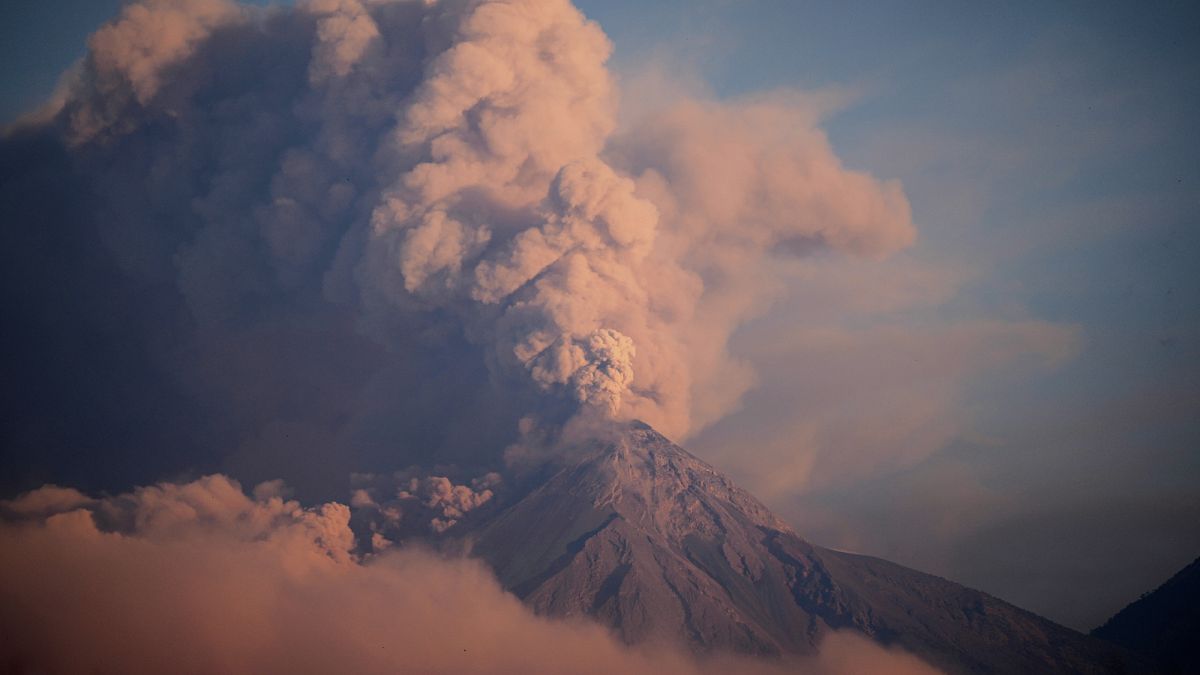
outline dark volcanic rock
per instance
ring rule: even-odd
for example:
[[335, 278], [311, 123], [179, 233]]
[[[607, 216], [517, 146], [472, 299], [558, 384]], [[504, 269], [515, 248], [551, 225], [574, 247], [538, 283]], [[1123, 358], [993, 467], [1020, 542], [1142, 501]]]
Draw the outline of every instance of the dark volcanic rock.
[[1192, 642], [1200, 632], [1200, 558], [1190, 564], [1157, 589], [1129, 605], [1092, 632], [1094, 636], [1127, 648], [1151, 658], [1169, 673], [1200, 673], [1200, 661], [1195, 654], [1195, 647]]
[[751, 495], [644, 424], [636, 423], [581, 451], [577, 463], [565, 466], [534, 491], [502, 512], [479, 532], [474, 551], [491, 563], [503, 583], [540, 613], [557, 616], [590, 616], [610, 626], [627, 642], [680, 641], [698, 651], [723, 650], [765, 655], [812, 654], [823, 635], [832, 629], [856, 630], [885, 645], [898, 646], [951, 673], [1104, 673], [1137, 670], [1121, 651], [980, 592], [879, 559], [820, 548], [803, 540]]

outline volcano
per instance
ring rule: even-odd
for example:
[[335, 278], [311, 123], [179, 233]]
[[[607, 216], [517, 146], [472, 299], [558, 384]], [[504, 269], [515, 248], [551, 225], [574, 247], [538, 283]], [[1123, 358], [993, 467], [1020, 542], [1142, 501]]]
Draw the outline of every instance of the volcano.
[[768, 656], [811, 655], [829, 631], [853, 631], [918, 656], [948, 673], [1107, 673], [1143, 671], [1135, 656], [976, 590], [880, 559], [822, 548], [805, 540], [749, 493], [645, 424], [632, 422], [602, 440], [588, 442], [530, 492], [495, 515], [474, 532], [473, 551], [491, 564], [503, 584], [540, 614], [558, 617], [588, 617], [607, 625], [627, 643], [681, 642], [697, 652], [728, 651]]

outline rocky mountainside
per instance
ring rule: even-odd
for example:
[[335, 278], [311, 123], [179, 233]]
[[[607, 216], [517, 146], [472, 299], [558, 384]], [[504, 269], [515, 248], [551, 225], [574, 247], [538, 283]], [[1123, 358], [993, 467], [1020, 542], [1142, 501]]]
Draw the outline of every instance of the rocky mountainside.
[[899, 646], [949, 673], [1109, 673], [1141, 670], [1125, 652], [977, 591], [879, 559], [829, 550], [807, 543], [747, 492], [646, 425], [634, 422], [606, 441], [591, 444], [529, 494], [502, 511], [477, 532], [474, 551], [492, 564], [503, 583], [540, 613], [558, 616], [589, 616], [607, 624], [629, 643], [663, 640], [682, 641], [698, 651], [725, 650], [765, 655], [812, 654], [825, 632], [843, 629], [858, 631], [888, 646]]
[[1158, 588], [1129, 605], [1092, 632], [1092, 635], [1147, 656], [1169, 673], [1200, 673], [1200, 659], [1196, 657], [1193, 641], [1200, 632], [1200, 557]]

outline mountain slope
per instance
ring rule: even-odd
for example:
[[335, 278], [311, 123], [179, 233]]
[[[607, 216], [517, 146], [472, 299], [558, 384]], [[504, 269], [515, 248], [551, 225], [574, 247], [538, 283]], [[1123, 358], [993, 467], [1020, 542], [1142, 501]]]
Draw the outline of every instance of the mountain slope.
[[1200, 670], [1192, 642], [1200, 630], [1200, 557], [1157, 589], [1127, 606], [1094, 631], [1092, 635], [1147, 656], [1163, 666], [1169, 673], [1186, 673]]
[[726, 650], [767, 655], [812, 653], [823, 635], [832, 629], [851, 629], [907, 650], [950, 673], [1121, 672], [1123, 657], [1118, 650], [977, 591], [882, 560], [824, 549], [804, 541], [751, 495], [644, 424], [634, 423], [607, 440], [580, 451], [578, 462], [565, 467], [479, 530], [474, 550], [491, 563], [503, 583], [540, 613], [558, 616], [591, 616], [609, 625], [627, 642], [682, 641], [697, 650]]

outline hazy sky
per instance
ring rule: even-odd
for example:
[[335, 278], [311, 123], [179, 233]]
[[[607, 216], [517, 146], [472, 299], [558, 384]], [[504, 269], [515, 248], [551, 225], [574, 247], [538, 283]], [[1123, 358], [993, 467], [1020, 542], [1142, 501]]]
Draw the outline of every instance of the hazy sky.
[[[840, 477], [817, 470], [807, 488], [799, 478], [763, 495], [813, 539], [898, 560], [976, 586], [1083, 629], [1200, 554], [1200, 275], [1195, 270], [1200, 247], [1200, 146], [1195, 125], [1200, 116], [1200, 12], [1190, 3], [692, 2], [584, 2], [580, 4], [616, 41], [615, 68], [628, 77], [655, 61], [677, 77], [697, 79], [725, 97], [771, 87], [833, 88], [847, 101], [824, 125], [846, 163], [904, 183], [919, 231], [918, 244], [890, 264], [892, 272], [863, 272], [845, 284], [870, 283], [867, 299], [815, 314], [804, 289], [818, 279], [798, 274], [794, 299], [740, 335], [749, 358], [769, 364], [741, 411], [694, 440], [690, 446], [719, 459], [762, 493], [780, 467], [777, 460], [749, 471], [739, 459], [755, 454], [737, 443], [748, 434], [781, 449], [771, 459], [794, 456], [804, 428], [812, 444], [864, 443], [849, 432], [877, 415], [909, 438], [888, 437], [862, 458], [867, 467]], [[823, 347], [821, 332], [841, 331], [858, 337], [857, 346]], [[823, 420], [802, 424], [787, 420], [802, 406], [821, 406]], [[888, 466], [889, 445], [912, 447], [901, 467]], [[931, 386], [938, 389], [936, 405], [911, 406]], [[1051, 344], [1055, 328], [1070, 332], [1069, 345]]]
[[[817, 255], [780, 266], [776, 304], [734, 334], [732, 352], [753, 366], [758, 380], [736, 410], [685, 444], [731, 474], [817, 543], [877, 555], [971, 585], [1085, 631], [1200, 554], [1200, 228], [1200, 146], [1195, 121], [1200, 118], [1200, 11], [1190, 3], [1027, 3], [680, 1], [581, 0], [576, 4], [610, 36], [626, 116], [674, 91], [726, 100], [784, 87], [818, 91], [830, 144], [847, 166], [902, 184], [918, 233], [915, 245], [879, 264]], [[82, 55], [85, 37], [116, 11], [115, 1], [7, 3], [0, 14], [0, 116], [9, 121], [49, 95], [60, 72]]]

